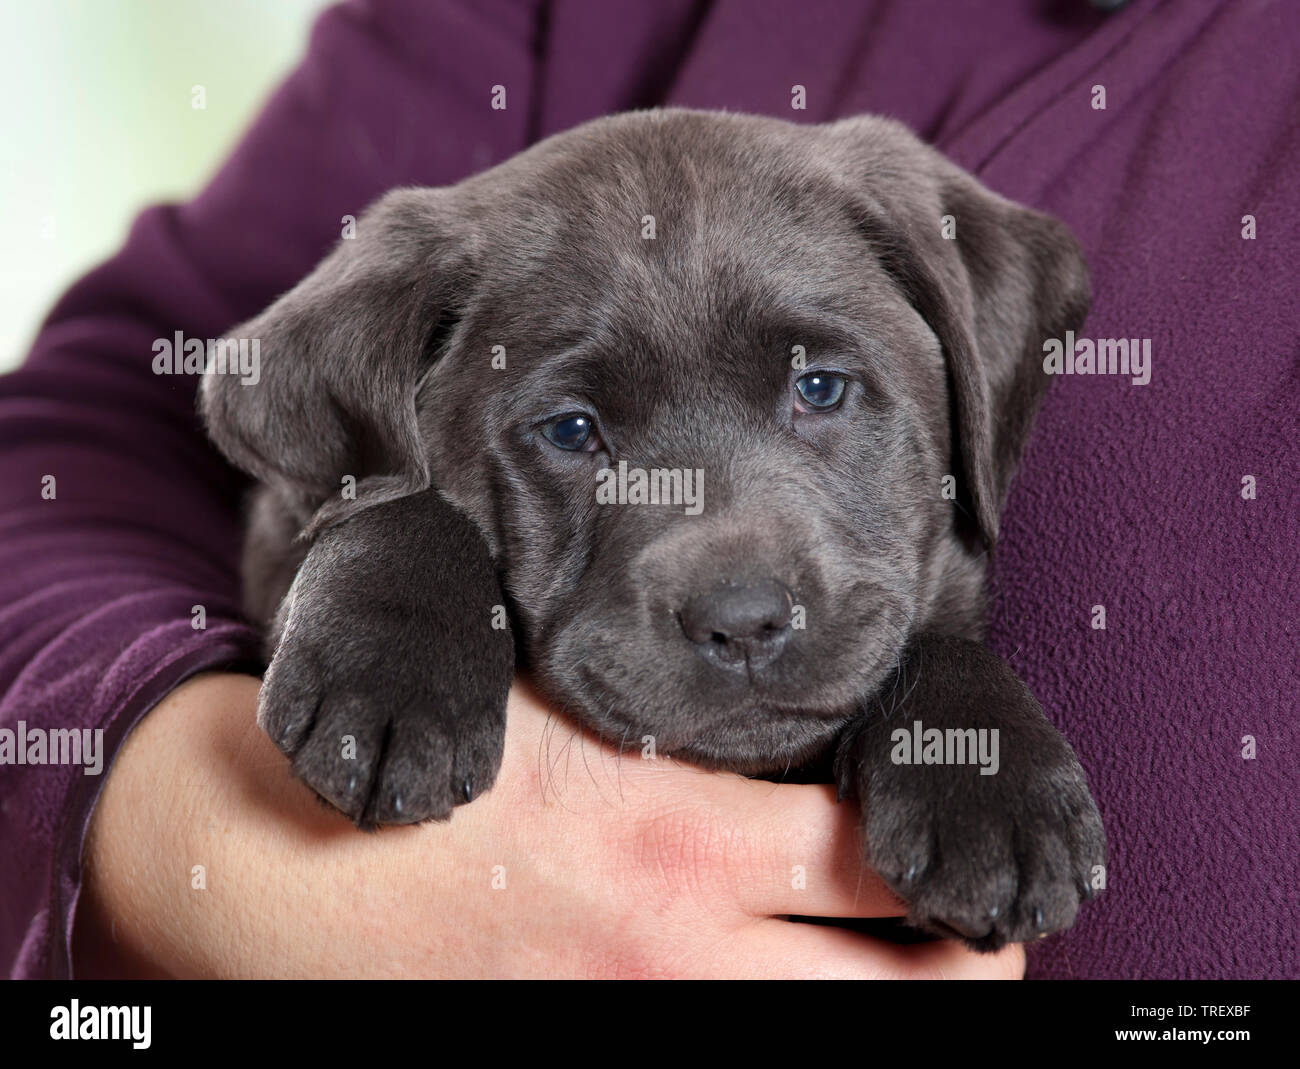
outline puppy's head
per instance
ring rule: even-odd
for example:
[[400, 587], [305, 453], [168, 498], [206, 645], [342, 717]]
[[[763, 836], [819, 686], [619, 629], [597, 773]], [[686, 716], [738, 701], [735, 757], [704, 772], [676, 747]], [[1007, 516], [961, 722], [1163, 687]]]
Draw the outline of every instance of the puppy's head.
[[[804, 128], [771, 119], [667, 110], [608, 118], [571, 130], [453, 188], [392, 192], [360, 219], [357, 235], [242, 333], [261, 342], [260, 384], [208, 375], [202, 401], [212, 434], [228, 455], [320, 525], [374, 500], [433, 484], [475, 520], [499, 563], [534, 672], [563, 708], [614, 740], [655, 736], [659, 750], [744, 772], [774, 771], [813, 757], [861, 703], [889, 683], [908, 637], [922, 630], [978, 632], [983, 553], [996, 542], [999, 509], [1043, 390], [1042, 341], [1080, 325], [1088, 304], [1087, 268], [1063, 225], [999, 198], [892, 122], [866, 118]], [[337, 501], [342, 476], [361, 479], [356, 503]]]

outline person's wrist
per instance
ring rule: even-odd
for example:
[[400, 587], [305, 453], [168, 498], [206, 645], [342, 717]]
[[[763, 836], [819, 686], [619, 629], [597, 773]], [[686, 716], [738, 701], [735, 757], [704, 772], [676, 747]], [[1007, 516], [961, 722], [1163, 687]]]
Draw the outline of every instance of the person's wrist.
[[[250, 676], [206, 671], [183, 682], [145, 715], [128, 736], [109, 768], [83, 844], [81, 884], [75, 914], [71, 946], [73, 975], [78, 978], [146, 978], [172, 975], [175, 966], [166, 964], [150, 934], [159, 935], [175, 922], [176, 896], [161, 890], [188, 875], [191, 868], [176, 856], [178, 814], [186, 813], [193, 803], [192, 790], [205, 771], [193, 748], [223, 740], [224, 745], [237, 745], [249, 729], [256, 730], [253, 718], [260, 681]], [[149, 850], [133, 849], [140, 842], [149, 843]]]

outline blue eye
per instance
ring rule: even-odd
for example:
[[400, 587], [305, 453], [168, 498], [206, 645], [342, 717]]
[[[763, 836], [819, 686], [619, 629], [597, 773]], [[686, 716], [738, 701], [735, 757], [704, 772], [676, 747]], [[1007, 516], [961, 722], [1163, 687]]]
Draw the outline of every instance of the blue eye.
[[541, 429], [546, 439], [559, 448], [570, 451], [581, 450], [594, 440], [594, 429], [590, 417], [581, 414], [562, 417], [545, 425]]
[[847, 381], [841, 376], [818, 372], [813, 372], [804, 375], [797, 380], [796, 387], [803, 400], [814, 409], [826, 410], [836, 407], [842, 399]]

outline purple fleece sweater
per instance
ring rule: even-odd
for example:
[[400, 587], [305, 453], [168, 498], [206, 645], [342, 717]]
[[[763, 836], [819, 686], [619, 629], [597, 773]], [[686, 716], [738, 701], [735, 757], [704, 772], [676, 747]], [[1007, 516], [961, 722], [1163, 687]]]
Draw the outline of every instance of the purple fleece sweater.
[[[1096, 290], [1085, 337], [1151, 339], [1150, 384], [1115, 376], [1064, 375], [1054, 384], [1009, 502], [994, 587], [989, 640], [1029, 682], [1086, 766], [1110, 836], [1109, 887], [1072, 931], [1031, 949], [1031, 975], [1046, 977], [1297, 977], [1297, 605], [1300, 601], [1300, 317], [1296, 297], [1300, 226], [1300, 6], [1288, 0], [1139, 0], [1110, 17], [1077, 0], [955, 4], [947, 0], [664, 0], [654, 3], [378, 0], [334, 8], [318, 20], [307, 56], [209, 187], [192, 202], [143, 212], [120, 253], [76, 284], [55, 306], [24, 367], [0, 381], [0, 728], [102, 728], [106, 760], [159, 698], [198, 670], [254, 662], [257, 644], [236, 610], [239, 479], [207, 445], [193, 414], [195, 379], [151, 373], [155, 338], [219, 336], [301, 278], [338, 236], [341, 221], [396, 184], [449, 184], [580, 120], [657, 103], [760, 112], [811, 122], [871, 111], [897, 116], [1003, 194], [1062, 216], [1083, 240]], [[82, 840], [102, 779], [69, 764], [0, 766], [0, 953], [12, 976], [67, 976]], [[506, 111], [488, 106], [496, 84], [508, 87]], [[790, 110], [793, 86], [806, 87], [807, 110]], [[194, 605], [206, 608], [206, 630], [192, 627]]]

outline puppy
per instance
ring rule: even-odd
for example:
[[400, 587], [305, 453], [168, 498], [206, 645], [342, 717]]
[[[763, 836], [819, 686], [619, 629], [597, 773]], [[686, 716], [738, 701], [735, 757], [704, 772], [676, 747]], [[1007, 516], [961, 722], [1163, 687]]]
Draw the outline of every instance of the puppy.
[[[908, 923], [989, 950], [1069, 926], [1104, 856], [1104, 833], [1077, 758], [1012, 671], [980, 644], [985, 570], [1010, 480], [1047, 382], [1040, 363], [1043, 341], [1080, 327], [1090, 298], [1087, 266], [1061, 223], [1003, 200], [891, 121], [861, 117], [813, 127], [733, 114], [668, 109], [603, 118], [552, 138], [451, 188], [396, 190], [381, 199], [309, 277], [237, 333], [261, 342], [261, 381], [206, 374], [200, 409], [224, 455], [259, 480], [244, 561], [248, 610], [270, 634], [258, 720], [314, 791], [362, 826], [443, 819], [492, 785], [502, 755], [507, 692], [519, 657], [560, 710], [615, 744], [653, 736], [657, 750], [708, 768], [775, 776], [831, 758], [839, 792], [862, 805], [866, 860], [909, 905]], [[619, 504], [648, 483], [660, 489], [659, 504]]]

